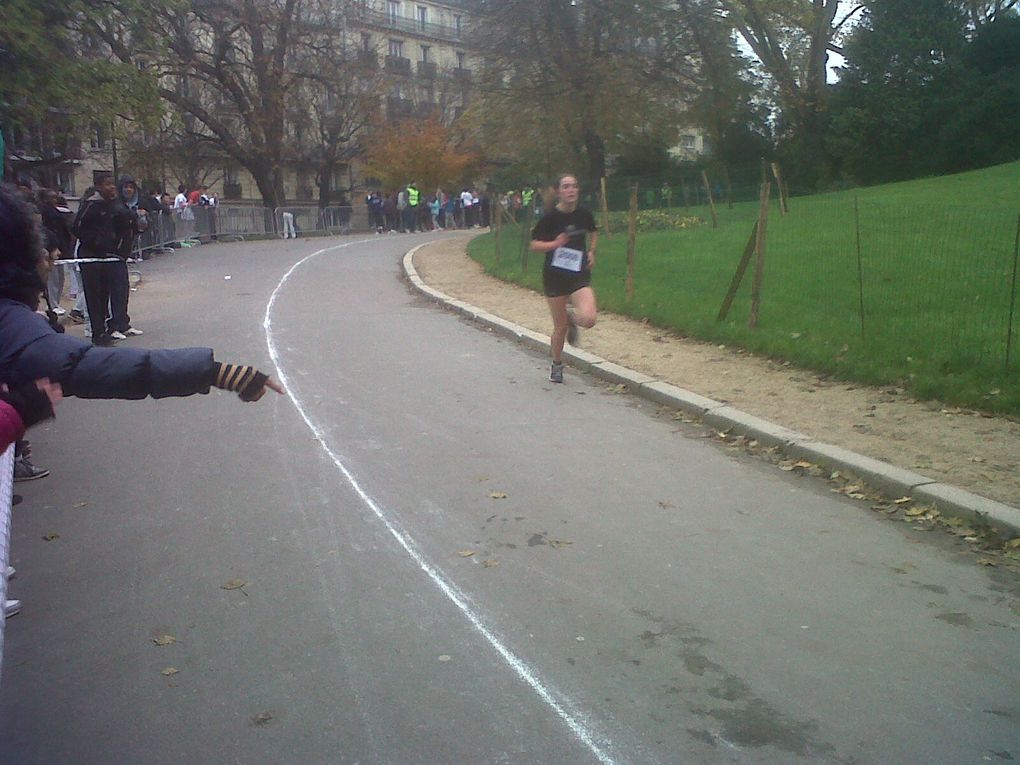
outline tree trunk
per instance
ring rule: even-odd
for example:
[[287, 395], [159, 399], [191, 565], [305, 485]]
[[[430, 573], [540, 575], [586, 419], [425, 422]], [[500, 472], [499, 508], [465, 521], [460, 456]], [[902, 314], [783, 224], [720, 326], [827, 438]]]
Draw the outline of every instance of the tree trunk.
[[593, 128], [585, 127], [583, 136], [585, 148], [588, 160], [588, 171], [587, 188], [591, 189], [598, 188], [601, 179], [605, 174], [606, 169], [604, 140]]

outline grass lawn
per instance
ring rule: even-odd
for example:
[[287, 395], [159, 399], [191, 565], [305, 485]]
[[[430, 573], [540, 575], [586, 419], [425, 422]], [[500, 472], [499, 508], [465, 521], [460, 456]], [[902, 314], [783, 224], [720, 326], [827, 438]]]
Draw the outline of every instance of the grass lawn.
[[[611, 220], [613, 235], [601, 238], [594, 282], [602, 307], [693, 337], [739, 346], [847, 380], [905, 386], [920, 397], [1020, 416], [1020, 294], [1013, 319], [1010, 364], [1006, 368], [1006, 350], [1014, 276], [1014, 257], [1020, 204], [1020, 161], [974, 172], [790, 200], [791, 214], [781, 217], [777, 204], [771, 205], [759, 328], [748, 328], [753, 262], [725, 322], [715, 320], [757, 215], [757, 204], [745, 203], [719, 209], [719, 229], [707, 224], [678, 230], [641, 232], [637, 236], [634, 298], [626, 298], [626, 218], [617, 212]], [[493, 234], [473, 240], [468, 252], [492, 274], [540, 289], [542, 256], [531, 252], [527, 272], [521, 269], [521, 229], [503, 228], [500, 264], [496, 264]], [[691, 208], [690, 214], [710, 220], [707, 208]]]

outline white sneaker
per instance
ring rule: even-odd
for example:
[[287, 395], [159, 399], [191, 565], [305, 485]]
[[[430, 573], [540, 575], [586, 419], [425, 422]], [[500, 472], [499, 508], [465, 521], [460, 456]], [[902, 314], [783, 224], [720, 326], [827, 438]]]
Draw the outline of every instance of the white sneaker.
[[109, 337], [118, 340], [123, 340], [127, 339], [127, 335], [119, 331], [116, 330], [109, 333]]
[[143, 331], [134, 327], [131, 327], [124, 331], [124, 335], [129, 336], [139, 336], [143, 334]]
[[14, 599], [10, 599], [5, 602], [4, 614], [6, 619], [17, 614], [22, 610], [22, 601]]
[[7, 580], [12, 579], [16, 576], [16, 570], [14, 566], [8, 566], [6, 572], [6, 576]]
[[68, 312], [64, 308], [58, 305], [53, 308], [54, 315], [62, 316]]

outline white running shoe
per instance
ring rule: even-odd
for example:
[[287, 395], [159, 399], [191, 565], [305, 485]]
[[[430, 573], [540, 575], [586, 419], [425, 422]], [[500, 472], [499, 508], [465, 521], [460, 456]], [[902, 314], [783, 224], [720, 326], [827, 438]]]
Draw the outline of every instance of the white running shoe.
[[62, 307], [58, 305], [53, 308], [54, 315], [62, 316], [68, 312]]
[[116, 340], [123, 340], [127, 339], [127, 335], [119, 331], [115, 330], [109, 333], [109, 337], [110, 337]]
[[7, 580], [12, 579], [16, 576], [16, 570], [14, 566], [8, 566], [6, 572], [6, 576]]
[[6, 619], [17, 614], [22, 610], [22, 601], [15, 599], [8, 599], [5, 603], [4, 613]]
[[134, 327], [130, 327], [123, 333], [127, 336], [139, 336], [143, 334], [143, 331]]

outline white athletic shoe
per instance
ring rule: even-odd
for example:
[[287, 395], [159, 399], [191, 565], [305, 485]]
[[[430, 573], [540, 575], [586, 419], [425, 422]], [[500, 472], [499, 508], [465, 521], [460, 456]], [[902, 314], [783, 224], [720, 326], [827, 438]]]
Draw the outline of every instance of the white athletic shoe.
[[17, 614], [22, 610], [22, 603], [20, 600], [12, 599], [8, 599], [5, 603], [4, 614], [6, 619]]
[[116, 340], [123, 340], [127, 339], [127, 335], [119, 331], [115, 330], [109, 333], [109, 337], [110, 337]]
[[53, 308], [54, 315], [62, 316], [68, 312], [64, 308], [58, 305]]
[[139, 336], [143, 334], [143, 331], [134, 327], [130, 327], [123, 333], [127, 336]]
[[13, 579], [16, 575], [16, 570], [14, 566], [8, 566], [6, 572], [6, 579]]

